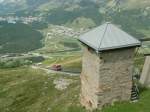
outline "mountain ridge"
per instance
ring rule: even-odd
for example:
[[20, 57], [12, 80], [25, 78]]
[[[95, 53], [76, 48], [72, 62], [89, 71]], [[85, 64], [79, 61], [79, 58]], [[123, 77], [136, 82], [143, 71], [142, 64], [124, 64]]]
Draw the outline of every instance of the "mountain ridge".
[[[15, 13], [15, 12], [24, 10], [28, 12], [29, 11], [33, 12], [37, 11], [37, 10], [42, 12], [43, 10], [40, 9], [41, 7], [46, 5], [47, 4], [50, 6], [47, 6], [48, 10], [50, 10], [50, 7], [54, 7], [55, 5], [55, 8], [66, 7], [78, 5], [79, 6], [82, 8], [82, 7], [86, 7], [87, 4], [91, 3], [91, 5], [93, 4], [97, 4], [100, 8], [105, 7], [113, 7], [115, 3], [115, 0], [101, 0], [103, 1], [95, 0], [68, 0], [70, 1], [64, 0], [0, 0], [0, 7], [1, 11], [0, 12], [11, 13]], [[121, 8], [128, 9], [145, 8], [149, 7], [150, 3], [150, 1], [148, 0], [125, 0], [121, 0], [117, 3], [120, 3]]]

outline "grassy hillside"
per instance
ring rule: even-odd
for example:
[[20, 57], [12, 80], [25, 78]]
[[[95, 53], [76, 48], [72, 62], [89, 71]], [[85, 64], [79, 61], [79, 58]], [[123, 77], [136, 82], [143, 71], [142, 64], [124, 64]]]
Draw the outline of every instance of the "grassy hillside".
[[39, 50], [44, 53], [45, 51], [45, 53], [48, 52], [46, 53], [51, 52], [63, 51], [67, 50], [78, 49], [79, 51], [80, 47], [79, 44], [77, 40], [70, 37], [71, 38], [66, 37], [62, 37], [59, 35], [54, 36], [52, 39], [47, 39], [45, 42], [45, 47], [44, 47], [41, 49]]
[[15, 24], [1, 23], [0, 24], [0, 53], [21, 53], [26, 52], [37, 49], [41, 47], [42, 47], [42, 43], [41, 42], [42, 38], [42, 34], [39, 32], [33, 29], [29, 26], [24, 24], [19, 23]]
[[[51, 112], [49, 111], [57, 112], [75, 112], [78, 110], [79, 104], [79, 99], [78, 101], [79, 95], [79, 77], [73, 77], [54, 74], [48, 74], [44, 72], [39, 70], [35, 70], [28, 68], [20, 68], [16, 69], [0, 70], [0, 89], [2, 90], [0, 93], [0, 108], [1, 112]], [[58, 80], [60, 79], [71, 80], [72, 83], [69, 85], [67, 89], [63, 90], [58, 90], [55, 88], [55, 84], [53, 82], [54, 80]], [[74, 107], [72, 110], [72, 106]]]
[[[3, 112], [88, 112], [80, 105], [79, 101], [80, 81], [79, 76], [76, 76], [72, 77], [64, 75], [56, 74], [48, 74], [45, 72], [39, 70], [28, 68], [16, 68], [18, 69], [14, 69], [0, 70], [0, 101], [0, 111]], [[139, 102], [135, 103], [130, 103], [126, 102], [122, 103], [117, 103], [113, 106], [107, 107], [102, 110], [103, 111], [98, 110], [94, 112], [149, 112], [150, 108], [149, 106], [150, 102], [150, 90], [144, 89], [145, 90], [141, 90]], [[64, 81], [69, 81], [70, 83], [67, 87], [66, 89], [60, 90], [56, 88], [56, 83], [53, 82], [58, 81], [60, 80]]]

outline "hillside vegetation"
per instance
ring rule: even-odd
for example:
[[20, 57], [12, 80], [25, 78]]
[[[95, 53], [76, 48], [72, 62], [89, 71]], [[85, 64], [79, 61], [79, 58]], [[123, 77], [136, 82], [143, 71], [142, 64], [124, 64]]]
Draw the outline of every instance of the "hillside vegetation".
[[[52, 5], [51, 6], [49, 2], [49, 8], [45, 7], [45, 10], [36, 10], [35, 12], [37, 15], [42, 14], [42, 15], [45, 19], [47, 21], [51, 24], [60, 25], [65, 25], [70, 27], [79, 28], [84, 28], [84, 29], [88, 28], [92, 28], [101, 24], [105, 21], [111, 21], [112, 23], [120, 25], [122, 29], [123, 29], [134, 36], [138, 38], [149, 37], [144, 33], [146, 32], [150, 32], [150, 20], [149, 22], [150, 16], [150, 7], [149, 9], [150, 1], [148, 0], [120, 0], [120, 6], [117, 6], [112, 2], [114, 0], [109, 0], [96, 2], [95, 0], [77, 0], [76, 3], [75, 0], [74, 1], [74, 2], [70, 2], [64, 1], [64, 5], [62, 1], [58, 4], [62, 4], [61, 6], [59, 6], [56, 1], [56, 3]], [[120, 7], [120, 9], [116, 9], [119, 8]]]
[[41, 42], [42, 38], [43, 38], [41, 33], [33, 29], [29, 26], [24, 24], [19, 23], [15, 24], [3, 23], [4, 22], [0, 23], [0, 53], [19, 53], [28, 52], [39, 48], [42, 47], [42, 43]]
[[[83, 110], [81, 107], [79, 110], [79, 106], [80, 108], [78, 97], [79, 99], [79, 77], [72, 77], [64, 75], [52, 74], [48, 74], [42, 71], [38, 70], [34, 70], [30, 68], [20, 68], [16, 69], [0, 70], [0, 90], [1, 88], [0, 97], [0, 111], [3, 112], [54, 112], [75, 112]], [[59, 90], [55, 88], [54, 80], [58, 80], [61, 79], [69, 80], [72, 82], [68, 87], [67, 89], [63, 90]]]
[[[99, 0], [101, 1], [93, 0], [68, 0], [70, 1], [64, 0], [36, 0], [36, 3], [35, 0], [22, 0], [17, 1], [15, 0], [11, 1], [5, 0], [5, 2], [0, 2], [0, 6], [7, 6], [8, 13], [3, 14], [6, 15], [13, 12], [15, 15], [22, 16], [26, 16], [30, 15], [37, 16], [42, 16], [47, 23], [58, 25], [64, 25], [77, 28], [82, 27], [86, 29], [87, 28], [91, 28], [97, 26], [101, 24], [105, 21], [111, 21], [116, 24], [121, 25], [122, 28], [136, 37], [145, 37], [144, 31], [145, 32], [149, 32], [150, 30], [149, 25], [150, 27], [150, 20], [149, 22], [150, 16], [150, 7], [149, 9], [150, 1], [148, 0], [120, 0], [120, 5], [115, 5], [115, 4], [114, 0]], [[6, 9], [1, 7], [2, 9]], [[15, 8], [12, 7], [14, 6]], [[105, 18], [110, 18], [108, 19]]]
[[[101, 1], [95, 0], [68, 0], [70, 1], [64, 0], [33, 0], [2, 0], [0, 3], [1, 12], [15, 12], [20, 10], [25, 11], [47, 11], [52, 9], [53, 8], [64, 7], [66, 9], [70, 8], [73, 9], [71, 7], [75, 8], [79, 8], [84, 6], [85, 7], [90, 4], [92, 5], [92, 3], [96, 4], [102, 7], [103, 6], [112, 6], [114, 1], [115, 0], [99, 0]], [[142, 8], [146, 7], [150, 5], [150, 1], [148, 0], [120, 0], [120, 2], [122, 7], [126, 7], [126, 9], [133, 9]], [[7, 6], [9, 7], [6, 7]]]
[[[0, 70], [0, 101], [0, 111], [3, 112], [88, 112], [80, 105], [79, 100], [80, 84], [80, 80], [78, 76], [71, 77], [69, 76], [57, 74], [49, 74], [40, 70], [33, 69], [29, 68], [18, 68], [16, 69], [10, 69]], [[150, 108], [149, 106], [150, 102], [150, 90], [145, 89], [140, 91], [140, 98], [139, 102], [135, 103], [130, 103], [126, 102], [122, 103], [117, 103], [113, 106], [112, 106], [107, 107], [102, 110], [103, 111], [97, 110], [93, 112], [149, 112]], [[66, 89], [62, 90], [58, 90], [54, 81], [58, 81], [56, 80], [67, 80], [72, 82], [70, 84]]]

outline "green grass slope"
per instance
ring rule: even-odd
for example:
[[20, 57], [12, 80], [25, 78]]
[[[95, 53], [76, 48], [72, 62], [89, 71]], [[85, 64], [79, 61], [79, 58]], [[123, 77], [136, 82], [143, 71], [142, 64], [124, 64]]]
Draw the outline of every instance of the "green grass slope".
[[149, 106], [150, 102], [149, 100], [150, 96], [150, 90], [144, 89], [145, 90], [141, 90], [140, 98], [139, 102], [135, 103], [130, 103], [126, 102], [122, 103], [116, 103], [114, 106], [110, 107], [104, 108], [102, 112], [149, 112], [150, 108]]
[[[52, 74], [48, 74], [42, 71], [29, 68], [16, 68], [18, 69], [14, 69], [0, 70], [0, 112], [88, 112], [80, 105], [79, 101], [80, 83], [80, 78], [76, 76], [77, 77], [72, 77], [64, 75]], [[130, 103], [126, 102], [122, 103], [116, 103], [114, 106], [106, 107], [101, 111], [99, 110], [94, 111], [97, 112], [149, 112], [150, 108], [149, 106], [150, 102], [150, 90], [141, 90], [140, 98], [139, 102], [135, 103]], [[74, 82], [69, 85], [67, 89], [61, 91], [56, 89], [54, 84], [53, 81], [60, 78], [70, 79]]]
[[[0, 71], [0, 90], [1, 88], [0, 95], [0, 112], [52, 112], [69, 112], [74, 111], [70, 108], [73, 106], [78, 107], [79, 103], [78, 100], [79, 94], [79, 77], [73, 77], [65, 76], [54, 74], [49, 74], [49, 75], [44, 72], [39, 70], [35, 70], [28, 68], [17, 68], [19, 69], [1, 70]], [[54, 80], [62, 77], [66, 79], [70, 79], [74, 82], [65, 90], [60, 91], [56, 89], [55, 90], [55, 85], [53, 83]]]

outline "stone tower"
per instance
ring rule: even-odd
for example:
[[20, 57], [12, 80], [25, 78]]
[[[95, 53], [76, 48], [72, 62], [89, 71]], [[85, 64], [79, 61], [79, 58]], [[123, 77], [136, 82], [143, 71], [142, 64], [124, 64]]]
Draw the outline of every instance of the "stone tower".
[[82, 105], [86, 107], [88, 109], [92, 109], [101, 108], [106, 105], [111, 104], [114, 102], [119, 101], [129, 101], [131, 96], [132, 80], [132, 75], [134, 52], [135, 48], [141, 44], [138, 40], [123, 31], [114, 25], [110, 23], [106, 23], [82, 35], [79, 40], [83, 45], [83, 56], [82, 63], [81, 84], [81, 96], [80, 100]]

